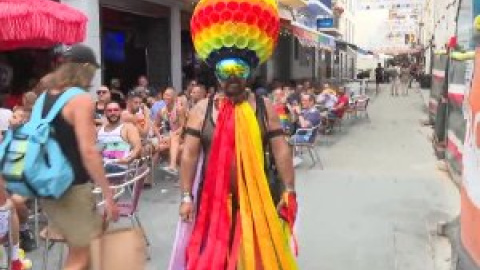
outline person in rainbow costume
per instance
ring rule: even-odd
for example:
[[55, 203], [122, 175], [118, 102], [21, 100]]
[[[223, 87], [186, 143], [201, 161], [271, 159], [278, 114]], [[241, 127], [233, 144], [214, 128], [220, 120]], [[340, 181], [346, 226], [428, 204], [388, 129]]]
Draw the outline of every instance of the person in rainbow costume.
[[[295, 259], [296, 243], [292, 233], [297, 213], [297, 208], [292, 157], [278, 117], [269, 101], [246, 91], [246, 84], [253, 70], [270, 57], [276, 45], [280, 26], [276, 0], [201, 0], [195, 8], [191, 22], [192, 37], [197, 53], [209, 66], [213, 67], [226, 98], [218, 110], [213, 105], [214, 97], [201, 101], [191, 110], [185, 130], [185, 141], [180, 170], [181, 195], [180, 220], [169, 268], [171, 270], [289, 270], [298, 269]], [[283, 183], [283, 193], [278, 201], [274, 201], [265, 169], [267, 160], [274, 161]], [[265, 153], [267, 147], [272, 149], [268, 159]]]

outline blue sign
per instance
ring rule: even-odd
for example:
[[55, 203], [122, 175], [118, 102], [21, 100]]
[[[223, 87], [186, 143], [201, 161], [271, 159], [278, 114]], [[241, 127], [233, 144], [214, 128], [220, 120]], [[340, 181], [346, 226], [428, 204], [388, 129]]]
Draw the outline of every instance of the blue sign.
[[324, 18], [320, 19], [317, 19], [317, 29], [328, 28], [333, 28], [334, 26], [334, 19], [332, 18]]

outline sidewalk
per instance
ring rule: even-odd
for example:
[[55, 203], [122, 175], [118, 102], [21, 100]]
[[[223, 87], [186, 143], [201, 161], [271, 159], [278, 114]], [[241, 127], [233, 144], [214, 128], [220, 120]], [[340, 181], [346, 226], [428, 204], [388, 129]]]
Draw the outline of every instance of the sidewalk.
[[423, 118], [425, 102], [421, 95], [412, 90], [409, 97], [391, 97], [387, 87], [383, 86], [382, 92], [378, 97], [374, 97], [369, 111], [371, 122], [363, 120], [346, 122], [342, 132], [329, 139], [331, 144], [320, 146], [320, 152], [326, 170], [301, 170], [298, 174], [298, 191], [301, 209], [298, 233], [300, 245], [300, 269], [357, 270], [450, 270], [451, 248], [447, 238], [436, 236], [437, 223], [449, 221], [459, 213], [459, 192], [444, 173], [437, 172], [436, 161], [427, 137], [431, 129], [419, 125], [419, 120]]

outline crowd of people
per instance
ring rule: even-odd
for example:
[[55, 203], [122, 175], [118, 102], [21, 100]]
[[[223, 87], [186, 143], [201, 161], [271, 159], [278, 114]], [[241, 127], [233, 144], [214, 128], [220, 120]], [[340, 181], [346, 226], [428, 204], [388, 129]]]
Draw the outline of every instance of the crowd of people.
[[[98, 128], [98, 144], [103, 150], [103, 158], [115, 160], [115, 163], [110, 163], [106, 167], [107, 172], [117, 172], [124, 167], [129, 161], [142, 155], [152, 154], [155, 164], [164, 163], [161, 169], [173, 176], [178, 176], [179, 159], [183, 143], [183, 133], [190, 110], [200, 101], [212, 96], [215, 108], [219, 109], [225, 96], [223, 92], [207, 88], [195, 80], [191, 80], [183, 91], [178, 91], [172, 87], [161, 89], [154, 89], [149, 87], [147, 77], [142, 75], [138, 80], [138, 85], [124, 96], [116, 93], [114, 84], [101, 86], [96, 92], [97, 100], [95, 107], [95, 121]], [[335, 121], [342, 118], [349, 105], [349, 98], [343, 87], [334, 88], [327, 84], [318, 89], [312, 86], [311, 82], [302, 80], [294, 85], [290, 84], [278, 84], [269, 91], [258, 93], [271, 99], [276, 112], [280, 118], [283, 129], [289, 135], [294, 135], [298, 129], [319, 127], [318, 132], [331, 133]], [[294, 140], [312, 140], [316, 134], [312, 133], [310, 137], [298, 136]], [[151, 182], [147, 181], [146, 185], [150, 186]]]
[[417, 82], [422, 71], [420, 66], [414, 63], [403, 62], [403, 63], [392, 64], [387, 68], [383, 68], [380, 62], [375, 70], [376, 92], [378, 96], [380, 89], [380, 84], [390, 82], [391, 84], [390, 92], [391, 96], [397, 97], [398, 95], [408, 96], [409, 90], [412, 86], [412, 83], [416, 80]]
[[[110, 85], [102, 85], [95, 91], [96, 97], [94, 120], [97, 127], [98, 145], [102, 151], [104, 159], [116, 161], [110, 162], [105, 167], [108, 173], [114, 173], [125, 168], [126, 164], [142, 155], [152, 154], [155, 164], [159, 164], [163, 160], [167, 164], [161, 169], [174, 176], [178, 176], [179, 157], [182, 150], [182, 134], [190, 110], [201, 100], [214, 95], [214, 106], [219, 109], [225, 94], [211, 88], [207, 91], [207, 87], [194, 80], [190, 81], [184, 91], [178, 91], [172, 87], [157, 89], [150, 87], [146, 76], [142, 75], [138, 79], [138, 85], [125, 94], [120, 89], [120, 79], [113, 79]], [[318, 128], [318, 132], [331, 133], [335, 121], [343, 117], [350, 104], [350, 98], [343, 87], [335, 87], [325, 84], [321, 87], [313, 87], [310, 81], [302, 80], [296, 83], [276, 83], [270, 92], [264, 88], [249, 90], [267, 97], [272, 101], [274, 108], [280, 119], [282, 127], [287, 135], [294, 136], [297, 129]], [[15, 123], [22, 123], [28, 120], [29, 114], [37, 96], [34, 92], [26, 92], [20, 104], [10, 110], [4, 106], [0, 111], [0, 128], [3, 133]], [[299, 136], [293, 139], [299, 141], [311, 141], [315, 135], [311, 133], [311, 137]], [[150, 181], [145, 185], [151, 185]]]
[[[85, 186], [90, 178], [103, 188], [108, 200], [107, 183], [105, 177], [96, 166], [102, 163], [105, 174], [124, 172], [131, 162], [143, 156], [151, 156], [155, 165], [165, 164], [159, 168], [175, 179], [179, 179], [179, 163], [185, 140], [185, 130], [189, 116], [195, 106], [203, 100], [212, 100], [214, 111], [218, 112], [224, 104], [226, 93], [219, 89], [209, 88], [192, 79], [182, 91], [169, 87], [158, 89], [149, 86], [148, 78], [143, 75], [138, 78], [138, 84], [129, 91], [122, 91], [120, 79], [113, 79], [109, 85], [102, 85], [95, 91], [96, 95], [90, 119], [97, 129], [91, 134], [88, 125], [77, 110], [83, 109], [82, 116], [89, 111], [89, 94], [74, 102], [77, 106], [68, 103], [61, 116], [53, 122], [61, 128], [58, 140], [66, 155], [71, 158], [78, 187], [75, 193], [85, 193], [90, 188]], [[327, 84], [315, 88], [309, 80], [303, 80], [295, 83], [275, 83], [270, 92], [264, 87], [256, 89], [245, 88], [248, 94], [254, 93], [271, 100], [274, 110], [280, 119], [281, 126], [285, 134], [290, 137], [290, 142], [311, 142], [315, 140], [316, 132], [331, 133], [335, 122], [343, 117], [349, 106], [349, 96], [343, 87], [334, 87]], [[11, 110], [4, 103], [0, 111], [0, 127], [2, 136], [9, 130], [14, 130], [28, 121], [38, 94], [43, 92], [26, 92]], [[14, 229], [17, 241], [13, 243], [28, 252], [37, 248], [34, 236], [28, 225], [29, 209], [29, 200], [18, 195], [8, 196], [15, 209]], [[77, 70], [82, 74], [92, 74], [92, 70], [72, 63], [68, 68], [60, 68], [45, 79], [44, 83], [53, 87]], [[86, 233], [83, 240], [78, 238], [78, 234], [61, 225], [68, 224], [65, 213], [48, 213], [50, 218], [60, 227], [68, 241], [71, 234], [75, 236], [72, 241], [82, 246], [89, 237]], [[88, 77], [84, 75], [67, 82], [87, 88]], [[96, 151], [101, 153], [102, 162], [97, 164], [88, 145], [94, 141]], [[48, 93], [47, 98], [48, 106], [53, 106], [60, 93], [55, 94]], [[86, 250], [74, 248], [72, 256], [80, 260]], [[307, 128], [314, 129], [315, 133], [297, 134], [297, 130]], [[58, 211], [58, 206], [45, 204], [45, 211]], [[88, 209], [79, 207], [78, 212], [93, 218]], [[148, 178], [145, 182], [145, 188], [150, 188], [154, 179]], [[110, 203], [109, 215], [115, 216], [115, 208]], [[91, 232], [99, 229], [95, 226], [88, 226]], [[72, 200], [77, 194], [73, 194], [64, 200]], [[83, 129], [77, 131], [78, 126]]]

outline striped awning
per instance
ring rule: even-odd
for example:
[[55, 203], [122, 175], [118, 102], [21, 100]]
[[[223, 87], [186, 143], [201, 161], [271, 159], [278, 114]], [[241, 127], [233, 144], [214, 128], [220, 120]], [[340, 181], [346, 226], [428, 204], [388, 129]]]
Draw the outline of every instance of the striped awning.
[[328, 35], [294, 22], [292, 22], [289, 29], [291, 32], [299, 41], [303, 46], [315, 47], [327, 50], [335, 50], [336, 45], [334, 37]]

